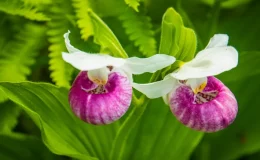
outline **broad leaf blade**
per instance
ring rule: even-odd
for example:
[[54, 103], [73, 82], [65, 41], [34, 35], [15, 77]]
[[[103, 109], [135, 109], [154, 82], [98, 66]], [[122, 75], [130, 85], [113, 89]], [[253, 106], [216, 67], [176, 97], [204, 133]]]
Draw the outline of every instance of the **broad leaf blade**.
[[183, 160], [188, 159], [191, 153], [195, 148], [200, 141], [204, 133], [192, 130], [186, 127], [177, 120], [170, 111], [169, 107], [165, 105], [161, 98], [160, 99], [152, 100], [150, 104], [147, 108], [142, 117], [138, 123], [134, 128], [131, 134], [126, 141], [123, 147], [125, 149], [121, 155], [119, 159], [124, 160], [128, 159], [131, 160], [150, 159], [148, 160], [169, 159], [174, 159]]
[[21, 134], [15, 133], [10, 134], [12, 135], [0, 135], [0, 159], [3, 160], [15, 160], [20, 159], [29, 160], [33, 159], [42, 160], [56, 160], [60, 159], [59, 157], [51, 153], [38, 138]]
[[87, 124], [82, 121], [75, 116], [73, 114], [68, 103], [68, 90], [64, 88], [58, 88], [52, 85], [41, 83], [33, 83], [26, 82], [22, 83], [2, 83], [0, 84], [11, 100], [18, 104], [27, 111], [27, 112], [40, 128], [42, 132], [43, 139], [45, 143], [51, 151], [57, 154], [65, 155], [82, 159], [98, 159], [96, 157], [103, 159], [107, 159], [108, 153], [110, 149], [117, 125], [116, 123], [105, 126], [95, 126]]

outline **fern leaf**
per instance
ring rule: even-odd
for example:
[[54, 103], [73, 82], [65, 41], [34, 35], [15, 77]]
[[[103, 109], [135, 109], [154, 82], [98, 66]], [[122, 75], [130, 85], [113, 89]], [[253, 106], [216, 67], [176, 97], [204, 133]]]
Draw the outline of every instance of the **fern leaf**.
[[[39, 51], [42, 47], [42, 42], [41, 42], [44, 38], [46, 29], [44, 27], [37, 25], [29, 23], [28, 22], [20, 31], [15, 37], [15, 39], [7, 43], [3, 49], [1, 49], [0, 54], [0, 81], [6, 81], [17, 82], [26, 80], [26, 78], [31, 72], [30, 66], [35, 63], [35, 57], [39, 52]], [[4, 101], [6, 99], [4, 95], [0, 89], [0, 101]]]
[[132, 41], [134, 41], [135, 46], [139, 47], [139, 51], [144, 55], [148, 57], [149, 56], [154, 55], [156, 52], [156, 41], [154, 37], [154, 31], [152, 30], [152, 26], [150, 17], [143, 15], [142, 15], [139, 13], [135, 12], [131, 9], [124, 12], [119, 18], [122, 22], [127, 34], [129, 35], [129, 39]]
[[125, 3], [131, 7], [137, 12], [139, 12], [138, 7], [140, 4], [140, 2], [139, 4], [140, 0], [125, 0]]
[[67, 51], [65, 45], [64, 41], [63, 34], [67, 32], [70, 24], [68, 20], [64, 18], [64, 14], [72, 12], [70, 6], [63, 6], [67, 4], [61, 1], [59, 2], [55, 1], [55, 3], [50, 9], [52, 13], [52, 20], [48, 22], [48, 28], [47, 34], [49, 38], [48, 39], [51, 44], [49, 47], [50, 54], [49, 55], [50, 59], [49, 63], [50, 65], [49, 69], [51, 70], [51, 77], [54, 82], [59, 86], [69, 87], [70, 86], [70, 82], [73, 70], [73, 68], [63, 60], [61, 54], [63, 51]]
[[24, 4], [27, 5], [37, 6], [42, 5], [46, 5], [51, 3], [51, 0], [23, 0]]
[[21, 1], [15, 0], [10, 1], [6, 0], [2, 0], [1, 2], [0, 0], [0, 11], [7, 13], [7, 14], [16, 15], [22, 16], [28, 19], [33, 20], [42, 21], [46, 21], [50, 20], [49, 18], [42, 13], [37, 10], [37, 8], [34, 8], [30, 6], [27, 6], [23, 3]]
[[81, 38], [85, 40], [86, 40], [91, 36], [94, 34], [92, 23], [90, 18], [88, 14], [88, 10], [92, 9], [91, 8], [91, 4], [89, 0], [72, 0], [74, 8], [75, 8], [76, 16], [78, 19], [77, 23], [79, 28], [81, 29], [81, 33], [82, 37]]

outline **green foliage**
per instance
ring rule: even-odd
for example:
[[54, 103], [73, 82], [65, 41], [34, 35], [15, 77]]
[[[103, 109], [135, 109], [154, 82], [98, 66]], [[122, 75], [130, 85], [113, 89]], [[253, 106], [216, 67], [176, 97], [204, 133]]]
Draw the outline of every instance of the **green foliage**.
[[27, 5], [37, 6], [50, 4], [52, 1], [50, 0], [22, 0], [26, 6]]
[[15, 160], [22, 159], [27, 160], [31, 159], [44, 160], [59, 160], [59, 157], [51, 153], [43, 144], [39, 139], [33, 136], [23, 135], [25, 134], [11, 133], [13, 134], [5, 135], [0, 135], [0, 140], [1, 138], [0, 145], [0, 159], [5, 160]]
[[192, 59], [194, 56], [196, 49], [196, 36], [193, 30], [185, 27], [184, 26], [181, 16], [172, 8], [169, 8], [165, 13], [163, 17], [162, 26], [161, 40], [160, 47], [160, 53], [168, 54], [173, 56], [177, 58], [176, 59], [184, 61], [188, 61]]
[[127, 54], [122, 47], [120, 43], [116, 37], [106, 24], [93, 12], [89, 10], [89, 14], [93, 23], [95, 36], [94, 35], [95, 41], [96, 43], [101, 45], [101, 49], [102, 53], [109, 53], [114, 56], [116, 57], [120, 57], [127, 58], [128, 56]]
[[[252, 1], [253, 0], [226, 0], [228, 1], [224, 0], [219, 0], [221, 4], [222, 7], [225, 8], [232, 8], [236, 7], [241, 6], [248, 3]], [[200, 0], [206, 4], [210, 5], [214, 5], [214, 3], [218, 2], [215, 0]]]
[[91, 36], [93, 35], [93, 28], [90, 17], [89, 18], [88, 11], [91, 10], [91, 4], [90, 0], [72, 0], [74, 8], [75, 8], [76, 15], [78, 19], [77, 22], [78, 26], [81, 30], [82, 39], [86, 40]]
[[183, 160], [188, 159], [190, 155], [199, 142], [203, 135], [203, 133], [191, 130], [180, 123], [172, 114], [168, 106], [164, 105], [161, 98], [160, 99], [152, 100], [147, 108], [144, 112], [141, 118], [135, 126], [131, 131], [129, 136], [122, 136], [121, 143], [117, 148], [114, 155], [111, 159], [116, 160], [127, 160], [125, 159], [134, 160], [138, 160], [143, 159], [143, 160], [174, 159]]
[[84, 123], [73, 114], [68, 103], [68, 90], [64, 88], [58, 88], [55, 86], [49, 84], [24, 82], [25, 83], [0, 83], [10, 99], [21, 106], [32, 118], [42, 131], [42, 137], [44, 142], [51, 151], [57, 154], [67, 155], [75, 158], [93, 160], [98, 158], [103, 159], [108, 159], [108, 153], [118, 124], [116, 123], [105, 126], [95, 126]]
[[136, 12], [140, 11], [138, 9], [138, 5], [139, 7], [140, 3], [139, 1], [141, 0], [124, 0], [126, 4], [133, 8]]
[[20, 114], [20, 108], [15, 104], [9, 101], [2, 104], [1, 103], [0, 112], [0, 134], [6, 134], [10, 133], [17, 124], [18, 123], [18, 119], [17, 119]]
[[[0, 159], [6, 160], [25, 159], [47, 159], [128, 160], [188, 159], [197, 160], [259, 159], [260, 147], [259, 130], [259, 102], [258, 98], [260, 73], [259, 64], [260, 58], [259, 31], [260, 1], [254, 0], [230, 0], [226, 1], [210, 0], [164, 0], [160, 1], [154, 0], [48, 0], [1, 0], [0, 5], [0, 128]], [[146, 74], [135, 76], [133, 80], [139, 79], [143, 82], [152, 82], [157, 81], [180, 66], [183, 62], [189, 61], [195, 56], [196, 48], [203, 49], [214, 34], [221, 33], [228, 34], [230, 39], [228, 43], [239, 51], [239, 63], [237, 68], [217, 76], [222, 81], [230, 88], [238, 100], [239, 110], [237, 118], [231, 126], [224, 130], [217, 133], [206, 134], [189, 129], [176, 120], [167, 106], [159, 99], [151, 100], [142, 95], [138, 98], [134, 95], [130, 109], [121, 120], [110, 125], [102, 126], [94, 126], [83, 122], [73, 114], [68, 103], [68, 90], [75, 75], [73, 67], [64, 62], [61, 56], [61, 52], [67, 52], [63, 36], [69, 29], [71, 31], [70, 38], [72, 45], [84, 51], [96, 53], [105, 53], [116, 57], [149, 56], [158, 53], [168, 54], [176, 57], [177, 61], [169, 67], [152, 75]], [[68, 156], [63, 157], [52, 154], [49, 150], [56, 154]], [[157, 52], [157, 42], [161, 43]], [[26, 119], [29, 115], [33, 120]], [[34, 82], [20, 82], [22, 81], [38, 81]], [[37, 82], [41, 80], [48, 83]], [[41, 137], [46, 147], [41, 142]], [[56, 84], [51, 85], [52, 81]]]
[[[28, 23], [24, 25], [24, 26], [17, 34], [13, 40], [8, 42], [2, 49], [0, 53], [0, 81], [13, 81], [11, 82], [25, 81], [27, 76], [31, 74], [31, 71], [30, 66], [34, 64], [35, 62], [35, 57], [38, 55], [43, 43], [41, 42], [44, 40], [45, 36], [44, 32], [46, 31], [46, 28], [42, 26], [30, 23]], [[0, 101], [4, 101], [6, 99], [3, 92], [2, 93], [0, 89]]]
[[156, 49], [156, 41], [154, 37], [154, 32], [152, 29], [152, 25], [150, 17], [147, 16], [142, 14], [143, 13], [138, 13], [134, 11], [131, 9], [127, 9], [127, 10], [123, 12], [121, 16], [119, 18], [122, 22], [127, 34], [128, 34], [130, 40], [134, 42], [135, 46], [139, 47], [139, 51], [144, 55], [148, 57], [153, 55], [156, 54], [157, 50]]
[[44, 21], [50, 20], [47, 16], [42, 13], [37, 10], [39, 9], [29, 6], [28, 6], [23, 3], [19, 0], [4, 0], [0, 1], [0, 11], [13, 15], [17, 15], [22, 16], [26, 18], [31, 20]]
[[50, 55], [49, 53], [50, 61], [49, 60], [50, 68], [51, 72], [52, 70], [51, 76], [52, 80], [59, 86], [69, 87], [70, 85], [71, 76], [73, 72], [73, 68], [62, 59], [61, 53], [63, 52], [67, 52], [63, 36], [68, 30], [70, 23], [68, 19], [64, 18], [64, 14], [69, 14], [71, 11], [72, 7], [66, 4], [68, 3], [63, 3], [63, 1], [55, 1], [51, 7], [50, 10], [52, 15], [52, 19], [48, 24], [48, 29], [47, 34], [49, 37], [48, 39], [51, 44], [49, 47]]

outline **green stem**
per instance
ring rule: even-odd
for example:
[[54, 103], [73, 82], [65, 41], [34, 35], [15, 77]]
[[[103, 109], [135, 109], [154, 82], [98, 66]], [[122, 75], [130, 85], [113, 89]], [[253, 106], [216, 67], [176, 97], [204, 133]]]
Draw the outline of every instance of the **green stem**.
[[[143, 114], [147, 107], [150, 101], [145, 95], [142, 95], [138, 100], [137, 102], [139, 102], [137, 106], [136, 105], [130, 114], [124, 122], [118, 131], [113, 144], [112, 147], [110, 155], [110, 160], [116, 160], [117, 158], [118, 153], [120, 158], [121, 156], [122, 158], [122, 152], [128, 138], [132, 130], [135, 126]], [[153, 82], [159, 79], [161, 71], [156, 71], [158, 72], [154, 73], [150, 79], [150, 82]]]

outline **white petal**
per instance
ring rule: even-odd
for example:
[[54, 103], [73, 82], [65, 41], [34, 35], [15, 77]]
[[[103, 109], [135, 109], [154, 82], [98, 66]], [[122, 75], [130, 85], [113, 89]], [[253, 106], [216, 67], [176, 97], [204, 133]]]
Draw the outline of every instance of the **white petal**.
[[69, 52], [70, 53], [75, 52], [79, 52], [81, 51], [75, 48], [70, 44], [69, 35], [70, 31], [68, 31], [68, 32], [64, 34], [65, 42], [66, 47]]
[[175, 62], [176, 59], [174, 57], [163, 54], [157, 54], [148, 58], [144, 58], [132, 57], [127, 59], [124, 67], [128, 70], [133, 74], [141, 74], [147, 72], [153, 73], [156, 72], [156, 71], [166, 67]]
[[238, 60], [238, 53], [235, 48], [229, 46], [227, 47], [222, 47], [210, 48], [203, 50], [200, 52], [198, 54], [192, 61], [186, 63], [177, 71], [173, 73], [171, 73], [171, 76], [177, 79], [183, 80], [191, 78], [200, 78], [219, 74], [225, 71], [227, 71], [237, 66]]
[[133, 83], [133, 87], [137, 90], [144, 94], [149, 98], [156, 98], [161, 97], [167, 94], [177, 85], [177, 81], [173, 78], [169, 77], [167, 78], [164, 79], [164, 80], [151, 83], [145, 84], [141, 84]]
[[122, 66], [125, 62], [125, 59], [120, 58], [116, 58], [105, 54], [91, 54], [83, 52], [76, 52], [72, 53], [62, 53], [63, 60], [69, 63], [76, 68], [83, 71], [97, 69], [102, 68], [108, 66], [113, 66], [118, 67]]
[[227, 36], [229, 35], [223, 34], [215, 34], [210, 40], [210, 41], [206, 48], [221, 47], [227, 46], [229, 37]]
[[202, 90], [206, 87], [207, 81], [207, 77], [202, 77], [204, 78], [194, 78], [196, 79], [192, 78], [187, 80], [186, 84], [190, 86], [195, 94], [197, 94], [199, 92], [204, 91]]
[[106, 67], [104, 67], [102, 68], [88, 71], [87, 74], [88, 74], [88, 78], [93, 82], [99, 85], [103, 85], [107, 83], [108, 78], [108, 74], [110, 73], [109, 69]]

